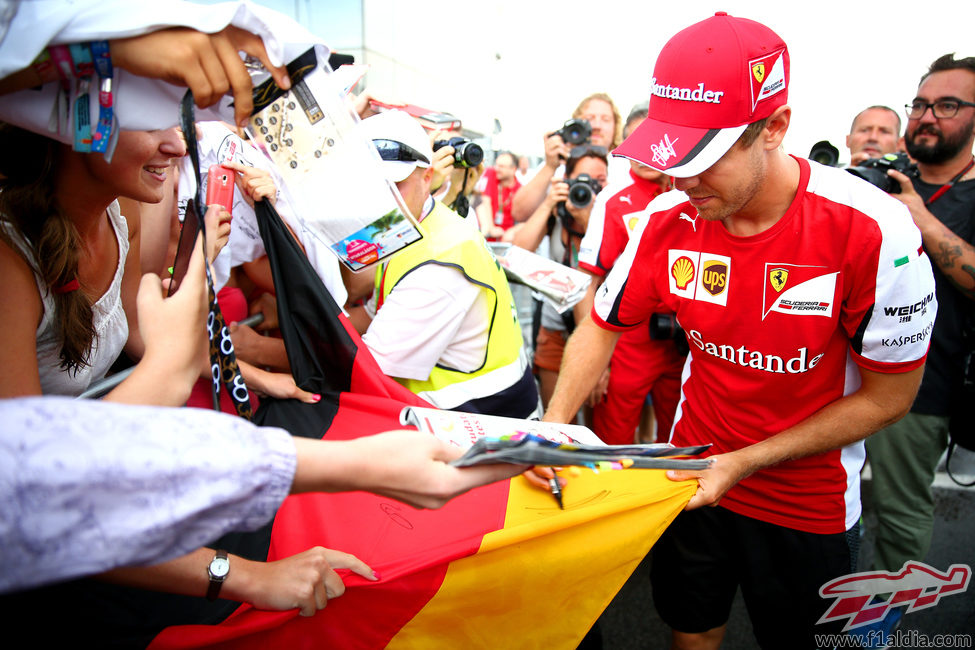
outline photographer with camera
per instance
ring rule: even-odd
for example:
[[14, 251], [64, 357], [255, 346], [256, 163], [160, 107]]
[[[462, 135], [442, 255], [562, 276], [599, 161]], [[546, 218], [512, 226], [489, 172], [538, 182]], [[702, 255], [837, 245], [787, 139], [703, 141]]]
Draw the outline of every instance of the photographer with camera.
[[458, 130], [438, 130], [431, 135], [432, 142], [434, 175], [431, 185], [431, 192], [435, 198], [466, 219], [470, 215], [475, 227], [479, 228], [476, 217], [472, 211], [471, 198], [480, 179], [485, 171], [483, 147], [462, 136]]
[[875, 105], [867, 108], [858, 113], [851, 124], [851, 129], [845, 141], [851, 155], [850, 168], [855, 167], [870, 159], [875, 159], [890, 153], [895, 153], [902, 150], [902, 144], [900, 134], [901, 124], [900, 115], [888, 106]]
[[562, 128], [545, 136], [544, 163], [530, 180], [522, 186], [512, 203], [512, 216], [516, 223], [525, 222], [544, 201], [553, 179], [562, 178], [565, 164], [573, 147], [588, 144], [611, 149], [619, 144], [622, 121], [618, 110], [610, 97], [604, 93], [595, 93], [582, 100], [572, 115]]
[[897, 572], [907, 560], [923, 560], [930, 545], [934, 515], [932, 485], [937, 465], [946, 447], [953, 413], [961, 409], [963, 426], [972, 429], [971, 398], [965, 397], [963, 364], [971, 349], [964, 339], [964, 328], [972, 322], [975, 293], [975, 163], [975, 57], [956, 59], [950, 53], [934, 61], [922, 78], [915, 98], [906, 106], [908, 119], [904, 135], [907, 152], [917, 163], [918, 175], [912, 178], [895, 170], [887, 172], [900, 191], [892, 195], [906, 205], [922, 235], [923, 245], [933, 261], [936, 292], [921, 302], [898, 306], [897, 315], [914, 320], [937, 302], [937, 316], [930, 337], [930, 347], [921, 387], [909, 414], [868, 439], [866, 445], [872, 473], [873, 502], [878, 514], [874, 567]]
[[[545, 236], [549, 235], [549, 252], [551, 259], [573, 268], [577, 267], [581, 241], [586, 232], [595, 197], [607, 182], [607, 152], [605, 148], [591, 145], [580, 145], [570, 151], [565, 167], [565, 180], [552, 180], [552, 186], [540, 205], [526, 222], [516, 225], [506, 233], [505, 240], [529, 251], [536, 250]], [[554, 390], [565, 342], [575, 325], [571, 310], [560, 315], [549, 304], [537, 302], [533, 329], [537, 331], [534, 366], [539, 379], [543, 407]]]
[[379, 151], [385, 176], [397, 187], [411, 213], [417, 218], [425, 236], [376, 268], [373, 296], [365, 306], [372, 319], [362, 338], [382, 371], [438, 408], [519, 418], [538, 416], [538, 393], [524, 347], [521, 327], [506, 276], [481, 235], [453, 211], [430, 195], [434, 153], [423, 127], [405, 112], [390, 110], [364, 120], [360, 125]]

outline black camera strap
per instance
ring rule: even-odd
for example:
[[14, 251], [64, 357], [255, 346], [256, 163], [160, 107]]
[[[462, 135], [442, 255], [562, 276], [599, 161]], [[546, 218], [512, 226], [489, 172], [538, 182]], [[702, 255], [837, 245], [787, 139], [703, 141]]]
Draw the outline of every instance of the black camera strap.
[[464, 194], [467, 185], [469, 169], [465, 169], [461, 188], [456, 197], [451, 207], [451, 208], [461, 216], [466, 218], [469, 212], [469, 199]]
[[940, 187], [930, 198], [925, 201], [926, 206], [931, 204], [946, 193], [948, 191], [967, 173], [975, 166], [975, 155], [973, 157], [961, 172], [949, 181]]
[[[230, 397], [237, 414], [247, 419], [252, 418], [252, 410], [247, 388], [238, 366], [229, 330], [227, 326], [216, 298], [210, 264], [206, 263], [205, 268], [208, 291], [209, 311], [207, 323], [212, 380], [211, 390], [214, 410], [220, 410], [220, 390], [221, 384]], [[201, 184], [200, 165], [195, 119], [195, 113], [192, 93], [188, 89], [181, 103], [180, 112], [180, 123], [187, 149], [195, 174], [196, 194], [187, 204], [187, 210], [196, 210], [205, 252], [207, 236], [204, 217], [206, 206]]]

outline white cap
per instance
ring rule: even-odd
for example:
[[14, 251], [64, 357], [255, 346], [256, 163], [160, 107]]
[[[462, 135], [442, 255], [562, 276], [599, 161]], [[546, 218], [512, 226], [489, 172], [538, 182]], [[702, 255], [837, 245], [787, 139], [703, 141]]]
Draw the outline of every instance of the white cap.
[[429, 167], [433, 158], [433, 153], [429, 138], [421, 125], [406, 112], [398, 110], [388, 110], [363, 120], [361, 124], [367, 138], [373, 142], [383, 159], [382, 168], [384, 174], [389, 181], [397, 183], [405, 179], [418, 167], [424, 168]]

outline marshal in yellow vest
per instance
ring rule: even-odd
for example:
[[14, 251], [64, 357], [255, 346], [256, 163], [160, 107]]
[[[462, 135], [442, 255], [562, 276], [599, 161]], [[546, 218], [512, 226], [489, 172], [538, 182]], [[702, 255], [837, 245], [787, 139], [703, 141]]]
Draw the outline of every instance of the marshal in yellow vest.
[[422, 222], [423, 239], [407, 247], [377, 269], [375, 285], [377, 307], [381, 309], [386, 298], [404, 276], [422, 265], [435, 264], [456, 268], [464, 274], [467, 280], [481, 287], [488, 299], [490, 321], [487, 347], [482, 365], [470, 373], [439, 365], [435, 366], [426, 380], [395, 378], [405, 387], [441, 408], [450, 408], [499, 393], [517, 384], [525, 375], [528, 363], [523, 347], [522, 332], [508, 282], [503, 270], [481, 235], [459, 216], [440, 202], [435, 202], [433, 210]]

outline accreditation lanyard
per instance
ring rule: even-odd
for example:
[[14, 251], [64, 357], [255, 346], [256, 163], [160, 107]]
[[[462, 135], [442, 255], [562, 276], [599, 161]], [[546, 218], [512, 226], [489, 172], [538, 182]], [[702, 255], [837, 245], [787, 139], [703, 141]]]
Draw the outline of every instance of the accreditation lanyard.
[[930, 198], [925, 201], [925, 205], [929, 205], [945, 194], [958, 181], [975, 166], [975, 157], [973, 157], [961, 172], [949, 181], [940, 187]]
[[74, 150], [81, 152], [90, 152], [92, 148], [92, 138], [90, 118], [89, 91], [95, 68], [91, 52], [86, 43], [75, 43], [68, 46], [72, 60], [76, 81], [74, 105]]
[[104, 153], [109, 160], [117, 142], [118, 131], [115, 127], [113, 88], [113, 70], [108, 42], [103, 40], [90, 42], [91, 53], [99, 78], [99, 117], [96, 130], [92, 135], [91, 151]]

